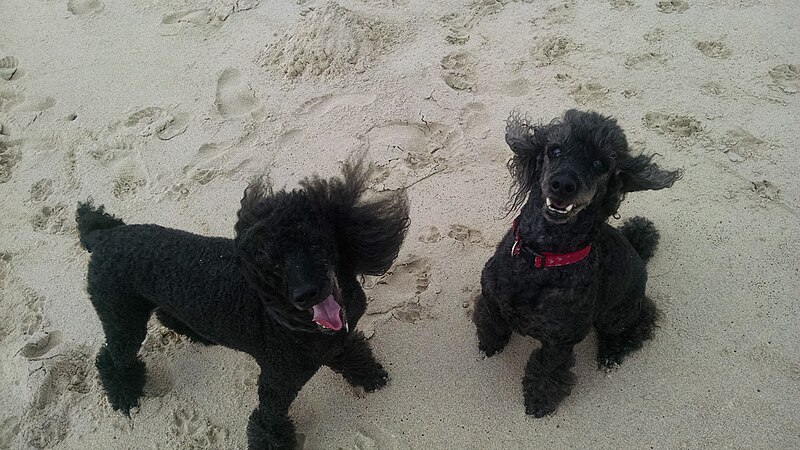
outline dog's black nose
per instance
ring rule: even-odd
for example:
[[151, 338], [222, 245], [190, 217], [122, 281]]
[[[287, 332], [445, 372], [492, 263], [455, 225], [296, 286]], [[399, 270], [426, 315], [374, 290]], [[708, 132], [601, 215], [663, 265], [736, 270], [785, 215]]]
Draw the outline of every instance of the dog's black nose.
[[574, 194], [577, 188], [577, 183], [570, 177], [566, 175], [559, 175], [551, 178], [550, 186], [554, 194]]
[[307, 309], [313, 306], [319, 299], [319, 290], [314, 284], [305, 284], [293, 289], [292, 292], [293, 303], [300, 308]]

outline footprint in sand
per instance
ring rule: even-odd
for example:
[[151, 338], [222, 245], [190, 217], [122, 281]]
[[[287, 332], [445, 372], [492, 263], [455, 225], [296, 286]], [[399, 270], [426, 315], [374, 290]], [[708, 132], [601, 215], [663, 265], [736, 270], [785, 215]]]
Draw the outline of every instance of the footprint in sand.
[[0, 252], [0, 289], [2, 289], [4, 285], [4, 282], [8, 276], [11, 270], [11, 265], [13, 258], [12, 254], [7, 252]]
[[471, 56], [464, 52], [454, 52], [443, 57], [440, 63], [442, 69], [442, 77], [445, 83], [453, 89], [458, 90], [475, 91], [475, 80], [472, 67], [474, 62]]
[[648, 32], [643, 35], [643, 39], [648, 42], [653, 43], [659, 42], [663, 40], [665, 33], [663, 29], [659, 28], [656, 28]]
[[258, 365], [252, 362], [247, 362], [237, 366], [236, 377], [238, 379], [241, 385], [247, 388], [253, 388], [258, 386], [258, 381], [260, 373], [260, 369]]
[[46, 354], [62, 342], [62, 333], [58, 331], [38, 331], [30, 335], [29, 335], [19, 352], [21, 355], [29, 359], [38, 358]]
[[8, 90], [0, 91], [0, 112], [9, 112], [13, 110], [24, 103], [26, 98], [24, 94], [20, 91], [16, 89], [10, 89]]
[[10, 89], [8, 90], [0, 91], [0, 112], [40, 112], [52, 108], [55, 104], [55, 98], [47, 97], [28, 99], [24, 93], [18, 89]]
[[459, 118], [459, 126], [464, 134], [474, 139], [487, 139], [494, 130], [494, 124], [485, 104], [477, 102], [469, 102], [462, 109]]
[[306, 101], [298, 108], [297, 113], [302, 115], [311, 114], [317, 117], [323, 116], [336, 109], [352, 109], [363, 108], [374, 103], [378, 96], [372, 94], [343, 94], [337, 95], [329, 94], [310, 99]]
[[575, 0], [567, 0], [547, 8], [546, 13], [543, 19], [546, 24], [558, 24], [567, 23], [575, 18], [576, 4]]
[[580, 83], [569, 92], [578, 104], [583, 105], [590, 103], [599, 103], [606, 99], [610, 90], [601, 84], [588, 82], [586, 83]]
[[126, 198], [134, 195], [148, 184], [145, 175], [135, 167], [132, 166], [125, 169], [118, 174], [114, 181], [111, 193], [117, 198]]
[[730, 130], [719, 139], [717, 149], [728, 155], [729, 159], [733, 162], [740, 162], [747, 159], [757, 159], [764, 156], [770, 149], [770, 144], [754, 136], [750, 133], [742, 128], [737, 127]]
[[758, 181], [751, 182], [751, 186], [750, 190], [760, 197], [761, 199], [769, 201], [775, 201], [780, 200], [781, 190], [768, 180], [760, 180]]
[[676, 114], [669, 115], [656, 112], [648, 112], [643, 119], [645, 126], [656, 131], [661, 134], [668, 134], [683, 137], [691, 137], [702, 130], [702, 124], [697, 120], [688, 116], [674, 115]]
[[547, 66], [559, 61], [567, 54], [579, 48], [576, 44], [568, 38], [559, 36], [551, 36], [539, 38], [535, 41], [531, 51], [531, 60], [534, 65], [538, 67]]
[[5, 252], [0, 252], [0, 286], [3, 302], [3, 307], [0, 311], [0, 342], [10, 336], [22, 336], [31, 335], [41, 330], [42, 320], [42, 307], [44, 303], [44, 296], [22, 283], [12, 275], [12, 255]]
[[162, 19], [162, 24], [170, 25], [180, 23], [188, 23], [196, 25], [203, 25], [211, 22], [212, 16], [211, 12], [207, 9], [187, 9], [178, 11], [165, 15]]
[[105, 5], [102, 1], [98, 0], [69, 0], [67, 7], [68, 11], [74, 15], [84, 15], [99, 12], [103, 10]]
[[135, 129], [137, 134], [143, 137], [148, 137], [154, 135], [163, 140], [169, 140], [184, 133], [188, 127], [190, 115], [179, 112], [167, 110], [157, 107], [148, 107], [132, 113], [123, 123], [124, 126]]
[[217, 177], [223, 173], [219, 170], [215, 169], [199, 169], [192, 174], [192, 179], [196, 182], [201, 185], [205, 185], [207, 184]]
[[387, 6], [391, 7], [398, 6], [403, 6], [408, 4], [408, 0], [360, 0], [363, 2], [371, 5], [382, 6]]
[[392, 121], [375, 126], [359, 138], [366, 144], [378, 170], [374, 181], [378, 190], [393, 190], [411, 186], [446, 170], [448, 166], [446, 160], [442, 155], [459, 147], [460, 134], [451, 127], [434, 122], [416, 123], [396, 122]]
[[68, 220], [68, 213], [67, 206], [61, 202], [51, 206], [44, 206], [36, 213], [31, 221], [32, 226], [34, 231], [41, 231], [50, 234], [61, 234], [69, 230], [72, 223]]
[[635, 9], [639, 7], [635, 0], [610, 0], [609, 2], [612, 8], [616, 10], [630, 10]]
[[117, 137], [113, 137], [89, 149], [87, 153], [89, 156], [99, 162], [102, 166], [107, 168], [115, 166], [127, 160], [138, 152], [138, 146], [135, 140], [127, 136], [121, 136]]
[[239, 71], [234, 68], [226, 68], [222, 73], [218, 79], [215, 106], [217, 110], [224, 118], [228, 119], [249, 116], [257, 121], [261, 121], [267, 117], [263, 103], [257, 97], [253, 89], [243, 79]]
[[702, 41], [695, 44], [696, 48], [704, 55], [710, 58], [721, 59], [726, 59], [731, 56], [732, 53], [723, 42], [713, 41]]
[[422, 234], [418, 238], [419, 242], [430, 243], [435, 243], [441, 241], [443, 237], [436, 226], [431, 226]]
[[228, 439], [228, 431], [224, 428], [214, 424], [207, 418], [203, 417], [194, 409], [180, 408], [172, 412], [172, 421], [168, 424], [167, 434], [173, 438], [175, 443], [180, 447], [185, 447], [197, 449], [207, 449], [227, 447], [226, 443]]
[[48, 178], [43, 178], [31, 185], [29, 189], [29, 197], [27, 201], [32, 202], [42, 202], [48, 199], [54, 192], [53, 184], [53, 180]]
[[461, 224], [452, 224], [448, 233], [449, 237], [461, 242], [477, 244], [484, 242], [484, 239], [480, 231]]
[[705, 83], [700, 86], [700, 92], [706, 95], [713, 96], [720, 96], [724, 93], [724, 89], [720, 83], [714, 81]]
[[0, 59], [0, 78], [4, 80], [8, 81], [12, 79], [16, 73], [18, 69], [18, 61], [16, 57], [12, 56], [6, 56]]
[[22, 157], [20, 149], [22, 142], [21, 140], [0, 140], [0, 184], [8, 182], [12, 176], [14, 167], [18, 164]]
[[463, 45], [469, 41], [472, 29], [485, 17], [496, 14], [502, 10], [506, 2], [493, 0], [483, 1], [472, 1], [467, 10], [462, 12], [448, 14], [440, 18], [438, 22], [447, 29], [446, 41], [451, 44]]
[[769, 74], [773, 81], [772, 86], [774, 88], [787, 93], [794, 94], [800, 92], [800, 66], [791, 64], [781, 64], [770, 69]]
[[383, 427], [375, 425], [367, 429], [363, 429], [355, 434], [354, 441], [354, 446], [356, 450], [369, 450], [396, 449], [407, 448], [407, 446], [403, 445], [396, 434]]
[[645, 52], [647, 53], [629, 56], [624, 63], [625, 66], [636, 70], [659, 67], [665, 65], [668, 59], [666, 55], [658, 52]]
[[45, 374], [40, 386], [35, 390], [32, 403], [25, 412], [22, 422], [24, 428], [22, 432], [27, 445], [37, 448], [48, 448], [56, 446], [67, 436], [69, 427], [72, 410], [90, 390], [94, 371], [93, 362], [90, 349], [85, 347], [77, 347], [44, 362], [44, 370]]
[[20, 418], [17, 416], [11, 416], [4, 419], [0, 422], [0, 449], [7, 449], [11, 448], [16, 439], [16, 438], [20, 431]]
[[428, 258], [409, 255], [404, 261], [396, 264], [382, 276], [374, 279], [373, 283], [365, 283], [365, 289], [369, 297], [367, 312], [364, 321], [358, 325], [368, 338], [372, 335], [376, 328], [392, 319], [407, 323], [413, 323], [431, 317], [430, 313], [431, 307], [420, 304], [420, 296], [429, 289], [431, 278], [431, 267]]
[[664, 0], [656, 3], [656, 7], [660, 12], [669, 14], [674, 12], [677, 13], [682, 13], [689, 9], [689, 3], [683, 0]]

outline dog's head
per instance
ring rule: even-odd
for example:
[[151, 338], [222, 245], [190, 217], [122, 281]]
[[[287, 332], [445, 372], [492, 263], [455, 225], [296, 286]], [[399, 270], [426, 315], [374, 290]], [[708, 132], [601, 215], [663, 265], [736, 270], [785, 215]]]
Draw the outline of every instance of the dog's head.
[[397, 192], [367, 201], [362, 199], [371, 171], [360, 157], [345, 163], [342, 177], [324, 180], [316, 176], [302, 180], [300, 189], [273, 192], [268, 182], [262, 179], [251, 183], [245, 191], [235, 228], [235, 242], [239, 264], [247, 280], [267, 306], [268, 313], [284, 326], [297, 330], [334, 332], [348, 328], [345, 311], [347, 303], [339, 287], [338, 276], [342, 274], [357, 274], [378, 275], [384, 273], [396, 258], [408, 225], [408, 207], [405, 193]]
[[514, 113], [507, 122], [506, 141], [515, 154], [508, 164], [515, 181], [509, 209], [515, 209], [527, 199], [539, 208], [546, 219], [555, 224], [567, 223], [587, 209], [604, 219], [615, 214], [626, 192], [663, 189], [671, 186], [681, 176], [681, 172], [662, 170], [652, 162], [652, 156], [630, 154], [625, 134], [614, 119], [592, 112], [568, 110], [562, 119], [557, 119], [547, 125], [535, 126]]

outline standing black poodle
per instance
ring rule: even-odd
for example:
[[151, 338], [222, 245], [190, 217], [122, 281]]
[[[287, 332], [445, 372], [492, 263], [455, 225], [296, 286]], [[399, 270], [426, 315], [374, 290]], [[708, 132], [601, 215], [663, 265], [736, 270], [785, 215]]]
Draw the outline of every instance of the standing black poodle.
[[245, 190], [235, 227], [235, 239], [201, 236], [153, 225], [125, 225], [122, 221], [87, 203], [78, 204], [77, 220], [81, 243], [91, 253], [87, 288], [107, 338], [97, 357], [96, 366], [112, 407], [127, 414], [137, 403], [145, 383], [145, 365], [136, 354], [145, 338], [148, 319], [154, 310], [164, 325], [199, 342], [224, 346], [251, 354], [262, 369], [258, 384], [259, 404], [248, 420], [248, 441], [251, 448], [285, 448], [295, 446], [295, 432], [287, 411], [301, 388], [323, 364], [342, 374], [349, 383], [371, 392], [386, 385], [388, 374], [375, 359], [363, 335], [353, 329], [366, 309], [366, 298], [357, 278], [361, 274], [377, 275], [385, 272], [396, 258], [408, 225], [408, 207], [405, 193], [390, 194], [370, 201], [362, 199], [371, 171], [360, 158], [344, 164], [342, 179], [306, 178], [298, 190], [273, 192], [269, 185], [257, 181]]
[[631, 219], [619, 230], [607, 224], [606, 220], [616, 212], [627, 192], [668, 188], [681, 176], [680, 171], [664, 171], [651, 162], [652, 156], [630, 154], [625, 135], [614, 120], [596, 113], [570, 110], [561, 119], [544, 126], [533, 126], [517, 115], [512, 115], [506, 127], [506, 141], [514, 153], [508, 167], [514, 178], [516, 191], [510, 202], [510, 210], [525, 203], [512, 228], [499, 243], [495, 254], [486, 264], [482, 274], [482, 293], [477, 301], [474, 316], [481, 350], [489, 357], [503, 350], [513, 330], [539, 340], [542, 346], [530, 356], [526, 369], [523, 384], [526, 413], [538, 418], [554, 412], [560, 401], [570, 393], [576, 378], [570, 370], [574, 363], [573, 347], [585, 338], [593, 325], [598, 333], [598, 363], [604, 367], [613, 367], [651, 336], [657, 315], [656, 305], [645, 295], [646, 278], [645, 263], [655, 250], [659, 235], [651, 222], [642, 218]]

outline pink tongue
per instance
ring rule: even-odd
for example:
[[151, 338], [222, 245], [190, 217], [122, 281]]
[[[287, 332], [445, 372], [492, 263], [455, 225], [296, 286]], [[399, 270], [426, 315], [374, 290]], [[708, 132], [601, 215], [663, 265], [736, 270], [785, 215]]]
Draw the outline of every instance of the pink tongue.
[[314, 306], [313, 307], [313, 321], [326, 328], [336, 331], [340, 330], [342, 327], [342, 322], [340, 316], [340, 306], [334, 299], [333, 295], [329, 295], [324, 301]]

